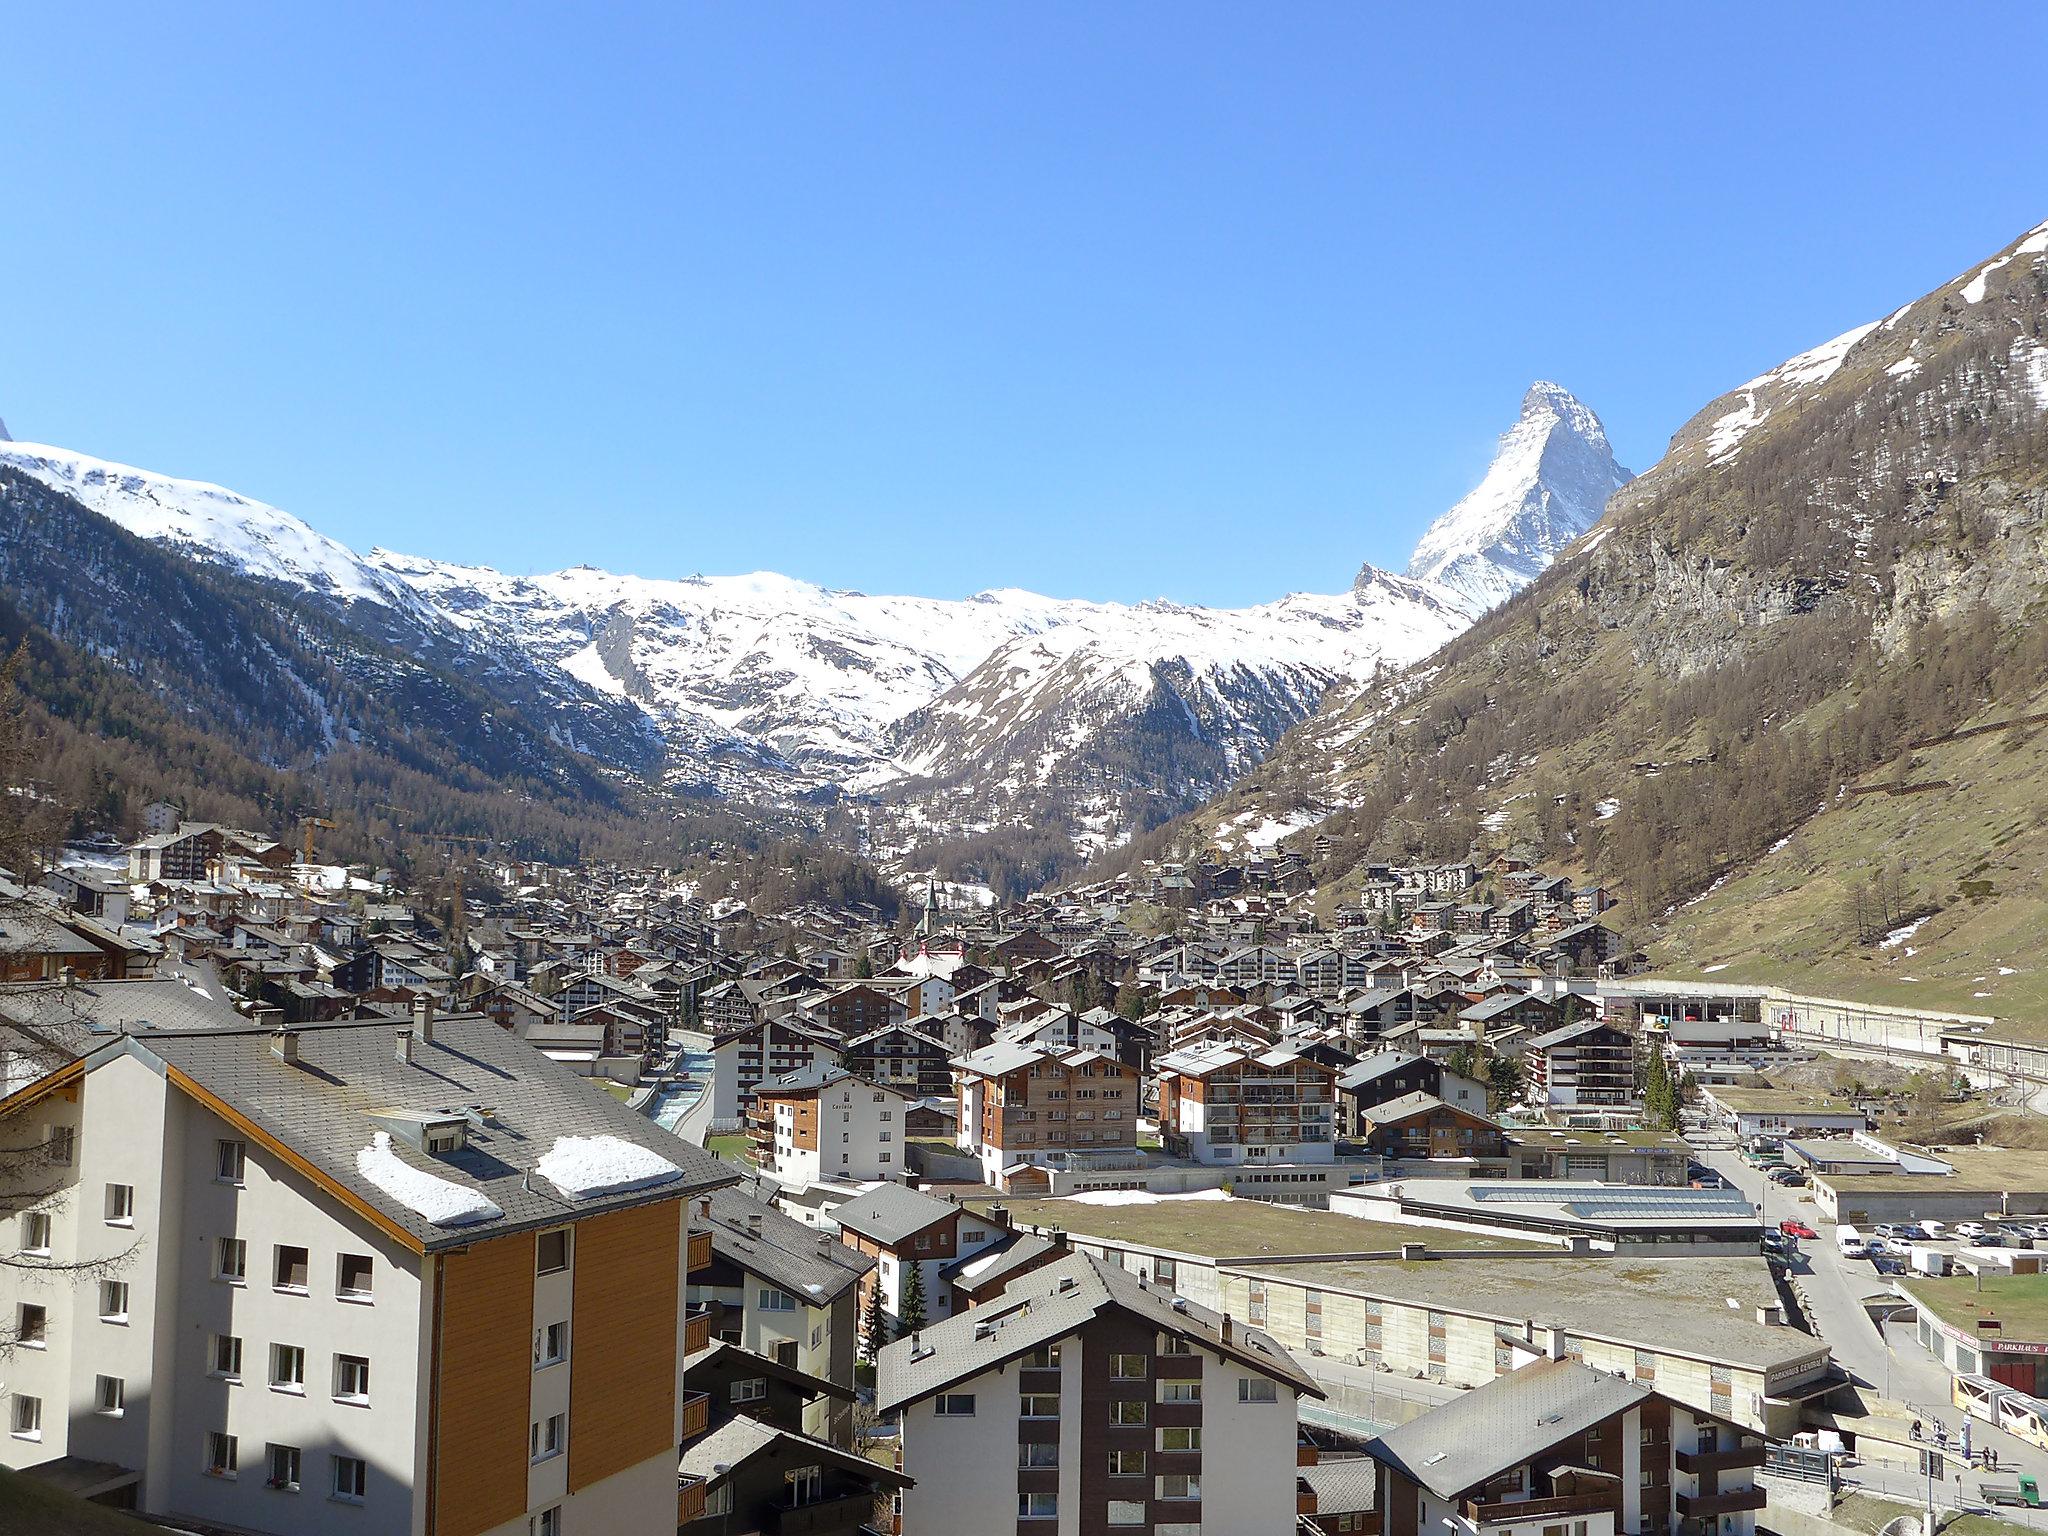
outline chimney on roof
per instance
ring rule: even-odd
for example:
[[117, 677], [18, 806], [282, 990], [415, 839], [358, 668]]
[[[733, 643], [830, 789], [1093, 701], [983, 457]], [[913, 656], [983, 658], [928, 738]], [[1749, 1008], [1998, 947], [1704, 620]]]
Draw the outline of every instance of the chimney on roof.
[[1428, 1257], [1427, 1244], [1420, 1242], [1403, 1242], [1398, 1246], [1401, 1262], [1420, 1262]]
[[1221, 1338], [1226, 1343], [1231, 1342], [1233, 1337], [1233, 1317], [1226, 1311], [1222, 1316], [1221, 1323]]
[[282, 1063], [295, 1066], [299, 1064], [300, 1056], [300, 1037], [296, 1030], [278, 1029], [272, 1034], [271, 1045], [272, 1052]]
[[252, 1009], [251, 1018], [258, 1026], [274, 1029], [281, 1029], [284, 1024], [284, 1014], [282, 1008], [274, 1006], [263, 1006]]
[[1055, 1250], [1064, 1251], [1068, 1248], [1068, 1235], [1064, 1229], [1059, 1227], [1053, 1227], [1047, 1234], [1048, 1241]]
[[412, 1064], [414, 1057], [414, 1032], [409, 1029], [402, 1029], [396, 1032], [395, 1043], [395, 1059], [402, 1064]]
[[996, 1226], [1006, 1228], [1010, 1227], [1010, 1208], [1005, 1204], [993, 1204], [986, 1210], [986, 1216], [989, 1222]]
[[415, 1033], [422, 1044], [432, 1044], [435, 1009], [432, 998], [423, 996], [412, 999], [412, 1013]]

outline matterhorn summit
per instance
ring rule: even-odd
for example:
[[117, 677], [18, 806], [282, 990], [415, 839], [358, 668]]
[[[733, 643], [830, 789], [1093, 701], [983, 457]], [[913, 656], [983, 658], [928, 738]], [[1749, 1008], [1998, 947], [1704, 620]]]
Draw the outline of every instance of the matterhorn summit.
[[1481, 484], [1442, 515], [1425, 532], [1413, 552], [1407, 575], [1448, 586], [1471, 602], [1475, 613], [1500, 603], [1534, 579], [1568, 545], [1596, 522], [1613, 492], [1633, 478], [1616, 460], [1599, 418], [1562, 386], [1539, 380], [1524, 395], [1518, 420], [1505, 434]]

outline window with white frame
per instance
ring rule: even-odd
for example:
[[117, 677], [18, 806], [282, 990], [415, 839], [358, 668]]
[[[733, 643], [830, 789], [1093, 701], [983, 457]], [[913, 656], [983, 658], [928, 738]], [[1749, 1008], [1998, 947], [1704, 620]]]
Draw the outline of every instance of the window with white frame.
[[25, 1253], [38, 1256], [46, 1255], [51, 1251], [52, 1225], [50, 1214], [42, 1212], [28, 1212], [22, 1218], [22, 1246]]
[[754, 1402], [764, 1400], [767, 1395], [766, 1378], [746, 1378], [734, 1380], [730, 1385], [729, 1400], [735, 1404]]
[[337, 1296], [342, 1299], [356, 1301], [371, 1300], [373, 1292], [373, 1260], [369, 1255], [343, 1253], [337, 1256]]
[[51, 1126], [48, 1132], [46, 1147], [48, 1161], [58, 1166], [68, 1166], [74, 1161], [76, 1142], [76, 1129], [68, 1126]]
[[123, 1323], [128, 1322], [129, 1300], [129, 1285], [124, 1281], [102, 1281], [100, 1285], [100, 1316], [103, 1321]]
[[237, 1336], [221, 1334], [213, 1336], [211, 1355], [211, 1374], [232, 1381], [240, 1381], [242, 1364], [242, 1340]]
[[366, 1481], [366, 1463], [363, 1458], [335, 1454], [331, 1459], [333, 1498], [347, 1502], [361, 1502], [365, 1499]]
[[134, 1187], [128, 1184], [108, 1183], [105, 1187], [104, 1210], [106, 1223], [114, 1225], [132, 1225], [134, 1217]]
[[242, 1187], [245, 1181], [247, 1147], [244, 1141], [233, 1139], [221, 1139], [216, 1142], [216, 1182]]
[[758, 1305], [762, 1311], [790, 1311], [795, 1309], [795, 1300], [793, 1296], [782, 1290], [770, 1287], [760, 1289], [758, 1293]]
[[562, 1362], [567, 1357], [569, 1323], [565, 1320], [548, 1323], [541, 1332], [536, 1367], [546, 1367]]
[[365, 1357], [337, 1353], [334, 1358], [334, 1397], [336, 1401], [354, 1404], [366, 1404], [369, 1398], [370, 1382], [370, 1361]]
[[246, 1283], [247, 1254], [246, 1241], [232, 1237], [222, 1237], [216, 1241], [216, 1278], [235, 1284]]
[[537, 1272], [541, 1274], [559, 1273], [568, 1269], [570, 1261], [570, 1231], [566, 1227], [540, 1233], [537, 1240]]
[[98, 1374], [95, 1379], [95, 1413], [112, 1417], [122, 1416], [125, 1410], [125, 1382], [123, 1378]]
[[1034, 1492], [1018, 1494], [1018, 1519], [1058, 1519], [1057, 1494], [1048, 1492]]
[[302, 1460], [300, 1447], [272, 1443], [267, 1446], [267, 1486], [273, 1489], [295, 1492], [300, 1489]]
[[936, 1416], [949, 1417], [961, 1417], [974, 1416], [976, 1409], [976, 1396], [972, 1393], [951, 1393], [937, 1395], [934, 1411]]
[[1200, 1498], [1200, 1478], [1195, 1474], [1172, 1473], [1159, 1475], [1155, 1484], [1155, 1496], [1162, 1500], [1192, 1500]]
[[560, 1454], [564, 1448], [566, 1415], [557, 1413], [532, 1423], [530, 1427], [530, 1440], [531, 1460], [537, 1463]]
[[1147, 1524], [1148, 1507], [1146, 1500], [1110, 1500], [1107, 1504], [1107, 1524], [1112, 1527], [1141, 1527]]
[[1202, 1449], [1201, 1430], [1199, 1426], [1171, 1426], [1159, 1428], [1156, 1433], [1157, 1448], [1163, 1452], [1197, 1452]]
[[207, 1434], [205, 1472], [214, 1477], [232, 1478], [236, 1476], [238, 1468], [238, 1436], [216, 1431]]
[[309, 1254], [307, 1247], [295, 1245], [275, 1245], [274, 1286], [278, 1290], [303, 1294], [308, 1290]]
[[42, 1405], [41, 1398], [16, 1392], [12, 1397], [11, 1424], [11, 1433], [18, 1438], [40, 1440], [42, 1424]]
[[272, 1343], [270, 1354], [270, 1386], [275, 1390], [294, 1393], [303, 1393], [304, 1383], [305, 1353], [303, 1347], [281, 1343]]
[[562, 1528], [562, 1508], [558, 1505], [539, 1512], [530, 1519], [529, 1526], [530, 1536], [561, 1536]]
[[1163, 1403], [1199, 1403], [1201, 1399], [1201, 1384], [1199, 1380], [1164, 1380], [1159, 1383], [1159, 1400]]
[[15, 1338], [17, 1345], [41, 1350], [47, 1347], [47, 1309], [42, 1304], [19, 1303]]
[[1277, 1384], [1271, 1379], [1256, 1377], [1239, 1377], [1239, 1402], [1244, 1403], [1273, 1403], [1277, 1401]]

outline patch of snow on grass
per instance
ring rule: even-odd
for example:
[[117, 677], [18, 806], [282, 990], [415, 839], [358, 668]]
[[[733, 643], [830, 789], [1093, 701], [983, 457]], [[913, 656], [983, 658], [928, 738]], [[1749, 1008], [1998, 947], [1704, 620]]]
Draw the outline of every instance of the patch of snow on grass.
[[1236, 1198], [1223, 1189], [1210, 1189], [1174, 1194], [1163, 1194], [1145, 1190], [1130, 1189], [1091, 1191], [1065, 1197], [1075, 1203], [1104, 1206], [1146, 1205], [1171, 1202], [1196, 1202], [1227, 1201]]
[[2008, 976], [2017, 974], [2017, 969], [2007, 966], [2001, 966], [1997, 968], [1997, 974], [2001, 976]]
[[558, 1137], [548, 1152], [535, 1165], [534, 1171], [573, 1199], [640, 1189], [666, 1183], [681, 1176], [682, 1169], [651, 1149], [610, 1135]]
[[[1879, 948], [1884, 949], [1898, 948], [1906, 943], [1923, 925], [1926, 919], [1920, 918], [1889, 931], [1879, 942]], [[1905, 952], [1910, 955], [1915, 952], [1909, 948]]]
[[2019, 336], [2014, 342], [2011, 354], [2014, 364], [2019, 369], [2037, 408], [2048, 412], [2048, 348], [2030, 336]]
[[1921, 371], [1922, 364], [1918, 358], [1908, 356], [1887, 367], [1885, 371], [1887, 376], [1897, 379], [1907, 379]]
[[376, 1131], [372, 1144], [358, 1151], [356, 1161], [358, 1175], [404, 1206], [438, 1226], [461, 1226], [503, 1217], [503, 1209], [476, 1190], [413, 1167], [401, 1160], [392, 1148], [390, 1132]]
[[1616, 798], [1611, 797], [1596, 802], [1595, 810], [1597, 819], [1603, 821], [1611, 819], [1617, 814], [1620, 808], [1620, 801]]
[[1710, 974], [1722, 971], [1728, 968], [1728, 963], [1723, 962], [1709, 965], [1702, 967], [1702, 974]]

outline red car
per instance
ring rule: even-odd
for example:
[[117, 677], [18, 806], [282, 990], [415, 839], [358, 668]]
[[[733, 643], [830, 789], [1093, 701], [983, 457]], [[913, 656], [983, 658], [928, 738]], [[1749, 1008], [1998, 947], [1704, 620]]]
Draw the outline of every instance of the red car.
[[1780, 1222], [1779, 1231], [1785, 1235], [1802, 1239], [1816, 1239], [1818, 1234], [1812, 1227], [1796, 1219], [1789, 1219]]

